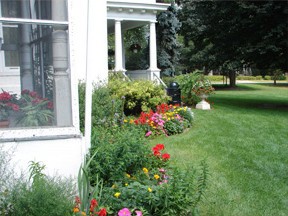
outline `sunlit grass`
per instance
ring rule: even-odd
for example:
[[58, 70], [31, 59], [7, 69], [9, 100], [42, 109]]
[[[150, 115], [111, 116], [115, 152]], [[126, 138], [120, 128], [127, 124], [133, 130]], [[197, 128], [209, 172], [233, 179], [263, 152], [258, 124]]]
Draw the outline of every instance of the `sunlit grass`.
[[176, 160], [179, 167], [189, 164], [198, 165], [204, 158], [209, 165], [210, 177], [209, 185], [206, 196], [201, 205], [201, 215], [262, 215], [288, 215], [288, 84], [282, 84], [276, 87], [266, 84], [249, 84], [239, 85], [237, 89], [229, 90], [219, 87], [216, 93], [209, 99], [213, 104], [213, 109], [208, 111], [194, 110], [195, 120], [193, 128], [183, 134], [166, 138], [162, 137], [151, 141], [153, 143], [165, 143], [166, 148]]

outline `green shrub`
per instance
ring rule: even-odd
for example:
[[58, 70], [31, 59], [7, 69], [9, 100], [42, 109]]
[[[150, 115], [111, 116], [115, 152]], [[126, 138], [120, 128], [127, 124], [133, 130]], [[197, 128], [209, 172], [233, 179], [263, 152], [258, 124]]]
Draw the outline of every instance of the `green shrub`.
[[95, 152], [99, 152], [93, 159], [90, 167], [91, 169], [92, 181], [95, 181], [96, 173], [103, 179], [105, 184], [112, 186], [113, 182], [117, 181], [123, 178], [124, 174], [127, 173], [131, 174], [136, 172], [140, 167], [147, 166], [147, 158], [142, 156], [147, 154], [149, 150], [147, 148], [144, 137], [143, 132], [141, 128], [130, 125], [126, 125], [122, 127], [104, 128], [101, 127], [93, 128], [92, 132], [91, 155]]
[[[110, 126], [110, 125], [114, 123], [122, 117], [123, 110], [122, 105], [123, 100], [116, 98], [111, 96], [109, 88], [105, 85], [95, 85], [92, 94], [92, 126], [102, 125], [105, 124]], [[80, 128], [82, 132], [84, 132], [85, 120], [85, 83], [79, 83], [78, 89], [79, 91], [79, 104], [80, 124]], [[119, 118], [115, 118], [115, 113]]]
[[264, 78], [261, 76], [256, 76], [256, 78], [255, 76], [256, 80], [262, 80]]
[[[65, 179], [57, 176], [53, 177], [45, 176], [42, 172], [45, 166], [40, 166], [40, 163], [32, 163], [30, 167], [30, 178], [29, 178], [32, 182], [26, 181], [27, 177], [22, 176], [14, 179], [13, 184], [11, 184], [2, 191], [3, 187], [1, 188], [0, 195], [0, 211], [1, 215], [5, 215], [12, 216], [16, 215], [19, 216], [40, 216], [49, 216], [53, 215], [58, 216], [68, 216], [72, 215], [73, 202], [73, 198], [75, 194], [75, 189], [74, 184], [71, 179]], [[5, 181], [9, 181], [7, 178]]]
[[239, 80], [256, 80], [256, 77], [254, 76], [237, 76], [236, 79]]
[[181, 133], [184, 131], [184, 127], [183, 123], [175, 119], [171, 119], [173, 120], [166, 121], [164, 127], [164, 128], [167, 132], [168, 135], [180, 134]]
[[180, 170], [172, 167], [170, 168], [158, 170], [150, 170], [146, 173], [139, 174], [133, 180], [131, 177], [122, 182], [115, 183], [112, 187], [104, 187], [102, 200], [106, 200], [105, 205], [109, 206], [112, 212], [117, 212], [124, 207], [130, 209], [138, 209], [142, 211], [143, 215], [151, 215], [155, 216], [170, 215], [194, 215], [197, 211], [197, 205], [201, 198], [206, 188], [207, 180], [207, 167], [204, 163], [201, 169], [196, 172], [195, 168], [191, 167]]
[[150, 81], [146, 80], [139, 80], [128, 82], [130, 81], [124, 81], [121, 79], [113, 79], [109, 81], [109, 89], [112, 95], [118, 99], [125, 98], [124, 111], [126, 115], [135, 114], [133, 115], [139, 114], [143, 111], [148, 111], [155, 108], [159, 104], [168, 102], [170, 98], [166, 93], [162, 86], [156, 84]]
[[264, 78], [264, 80], [272, 80], [271, 76], [267, 75], [265, 75]]
[[219, 81], [217, 82], [222, 81], [223, 81], [223, 76], [218, 75], [215, 75], [211, 76], [206, 76], [211, 82], [214, 81]]

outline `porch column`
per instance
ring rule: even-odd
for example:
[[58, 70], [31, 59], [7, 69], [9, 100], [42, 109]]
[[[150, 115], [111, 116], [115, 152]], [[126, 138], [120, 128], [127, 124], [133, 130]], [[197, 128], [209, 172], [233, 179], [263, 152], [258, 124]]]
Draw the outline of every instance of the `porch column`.
[[[33, 84], [32, 63], [32, 56], [30, 44], [31, 25], [29, 24], [21, 24], [20, 27], [21, 34], [20, 41], [21, 39], [20, 46], [20, 64], [21, 84], [21, 90], [26, 89], [33, 91]], [[25, 0], [21, 0], [21, 13], [23, 18], [30, 18], [30, 14], [29, 16], [30, 10], [29, 5], [29, 1]]]
[[[54, 26], [54, 30], [52, 34], [53, 62], [54, 72], [54, 84], [53, 88], [54, 111], [56, 123], [57, 126], [71, 126], [72, 124], [71, 96], [70, 84], [70, 80], [69, 75], [67, 71], [69, 66], [68, 65], [68, 40], [67, 27], [63, 26]], [[52, 19], [56, 21], [67, 21], [67, 15], [66, 0], [52, 0]]]
[[121, 22], [123, 20], [115, 20], [115, 69], [113, 69], [117, 72], [118, 71], [124, 71], [123, 64], [123, 53], [122, 49], [123, 49], [122, 43], [122, 39]]
[[[157, 67], [157, 54], [156, 37], [156, 27], [155, 25], [156, 21], [151, 21], [150, 24], [150, 40], [149, 42], [150, 48], [149, 52], [150, 56], [149, 55], [150, 61], [150, 66], [148, 70], [151, 73], [149, 74], [148, 75], [148, 79], [153, 80], [154, 80], [154, 74], [160, 78], [160, 71]], [[157, 78], [156, 79], [157, 81]]]

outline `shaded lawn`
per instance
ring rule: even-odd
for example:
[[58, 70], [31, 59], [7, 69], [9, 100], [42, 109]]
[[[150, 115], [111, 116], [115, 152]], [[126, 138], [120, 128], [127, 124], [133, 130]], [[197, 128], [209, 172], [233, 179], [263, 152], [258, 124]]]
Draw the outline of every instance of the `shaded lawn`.
[[208, 111], [197, 110], [193, 109], [195, 116], [195, 120], [193, 128], [183, 134], [166, 138], [162, 137], [151, 141], [153, 143], [164, 143], [172, 157], [176, 159], [179, 167], [192, 163], [197, 166], [203, 158], [207, 160], [210, 172], [210, 181], [206, 196], [201, 205], [201, 215], [288, 215], [288, 85], [275, 86], [264, 84], [239, 85], [235, 90], [220, 89], [209, 99], [214, 104], [212, 110]]

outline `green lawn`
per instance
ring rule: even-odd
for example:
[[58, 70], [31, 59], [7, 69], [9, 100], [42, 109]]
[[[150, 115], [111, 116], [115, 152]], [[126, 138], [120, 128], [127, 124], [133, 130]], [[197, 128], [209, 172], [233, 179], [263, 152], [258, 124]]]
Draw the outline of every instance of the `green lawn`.
[[153, 143], [164, 143], [172, 158], [176, 159], [179, 167], [189, 164], [199, 165], [201, 159], [206, 159], [209, 166], [210, 179], [206, 195], [201, 204], [201, 215], [220, 215], [235, 216], [260, 215], [274, 216], [288, 215], [288, 87], [287, 83], [276, 87], [268, 84], [239, 84], [237, 89], [229, 90], [218, 88], [215, 94], [208, 99], [214, 103], [212, 110], [206, 111], [193, 109], [195, 116], [195, 121], [192, 129], [180, 135], [169, 137], [160, 137], [151, 141]]

